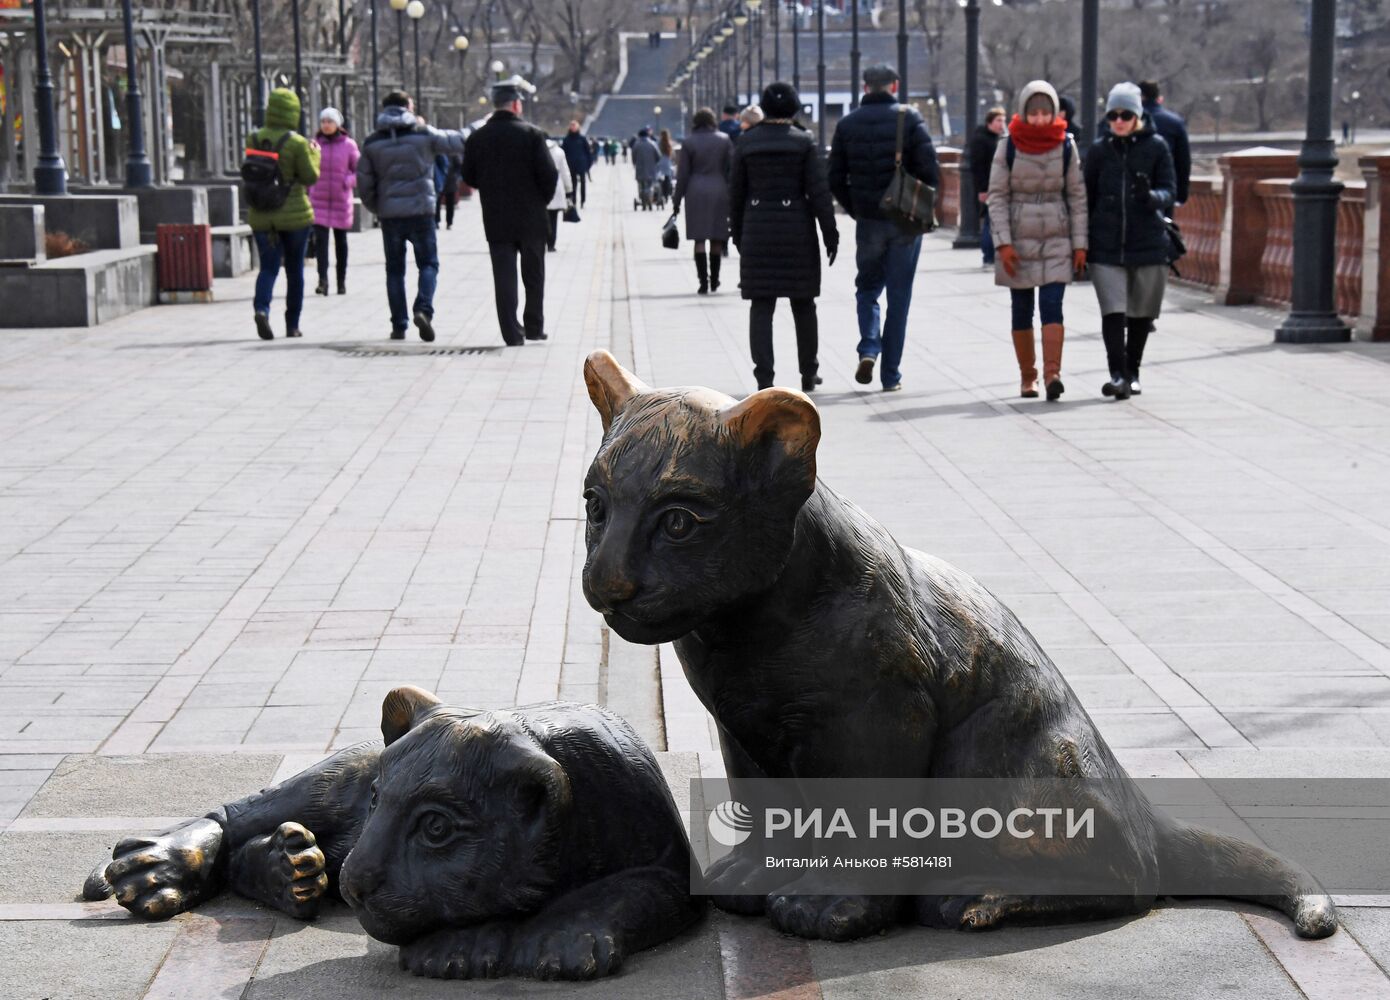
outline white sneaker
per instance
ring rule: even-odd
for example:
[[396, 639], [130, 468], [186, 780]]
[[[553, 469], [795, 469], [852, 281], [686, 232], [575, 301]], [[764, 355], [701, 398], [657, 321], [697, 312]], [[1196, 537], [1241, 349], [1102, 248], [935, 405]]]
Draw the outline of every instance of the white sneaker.
[[1134, 396], [1140, 395], [1142, 390], [1138, 380], [1130, 381], [1130, 393]]

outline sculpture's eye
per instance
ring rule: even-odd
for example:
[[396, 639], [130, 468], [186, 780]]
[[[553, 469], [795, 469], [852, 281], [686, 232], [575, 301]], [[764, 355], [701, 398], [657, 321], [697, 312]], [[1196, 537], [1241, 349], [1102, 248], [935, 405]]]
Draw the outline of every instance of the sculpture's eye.
[[606, 520], [607, 512], [606, 504], [602, 496], [596, 490], [590, 489], [585, 491], [584, 496], [586, 500], [586, 511], [589, 522], [595, 524], [601, 524]]
[[428, 846], [439, 847], [449, 842], [455, 835], [457, 829], [454, 820], [444, 813], [432, 810], [422, 814], [417, 824], [417, 832], [420, 837]]
[[697, 518], [689, 511], [682, 508], [670, 508], [662, 514], [661, 525], [663, 531], [668, 538], [678, 541], [683, 540], [691, 534], [697, 525]]

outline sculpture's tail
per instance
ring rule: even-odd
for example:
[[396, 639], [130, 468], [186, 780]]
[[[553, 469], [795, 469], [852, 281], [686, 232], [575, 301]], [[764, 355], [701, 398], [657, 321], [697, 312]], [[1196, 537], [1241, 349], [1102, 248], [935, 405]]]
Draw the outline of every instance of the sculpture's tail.
[[112, 896], [114, 890], [106, 876], [106, 869], [111, 860], [107, 859], [101, 862], [85, 880], [82, 891], [82, 898], [87, 901], [99, 901], [104, 900]]
[[[1308, 873], [1263, 848], [1220, 832], [1177, 821], [1169, 821], [1160, 836], [1159, 852], [1162, 873], [1184, 872], [1189, 880], [1201, 879], [1207, 889], [1193, 895], [1225, 897], [1259, 903], [1280, 910], [1292, 920], [1298, 935], [1307, 938], [1323, 938], [1334, 934], [1338, 927], [1337, 909], [1331, 899]], [[1251, 892], [1253, 886], [1270, 886], [1274, 891], [1267, 893]]]

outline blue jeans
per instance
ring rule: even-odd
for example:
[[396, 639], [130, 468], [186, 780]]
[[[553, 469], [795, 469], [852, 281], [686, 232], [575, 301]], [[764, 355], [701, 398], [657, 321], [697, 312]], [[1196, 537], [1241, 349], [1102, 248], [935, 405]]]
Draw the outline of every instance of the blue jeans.
[[438, 270], [435, 221], [432, 214], [408, 217], [380, 219], [386, 262], [387, 292], [393, 331], [403, 331], [408, 327], [411, 314], [407, 312], [405, 280], [407, 243], [413, 247], [418, 276], [418, 288], [412, 311], [433, 317], [432, 301], [436, 286]]
[[[1042, 324], [1063, 324], [1063, 310], [1062, 305], [1066, 287], [1064, 283], [1057, 282], [1040, 286], [1037, 290], [1037, 304]], [[1011, 289], [1012, 321], [1014, 330], [1023, 330], [1032, 329], [1034, 310], [1034, 291], [1031, 287], [1024, 289]]]
[[983, 265], [994, 265], [995, 254], [987, 207], [981, 204], [979, 229], [980, 239], [980, 245], [983, 257]]
[[[880, 376], [883, 387], [892, 387], [902, 380], [899, 367], [905, 343], [908, 313], [912, 296], [912, 287], [921, 247], [921, 235], [904, 234], [895, 223], [886, 220], [864, 219], [856, 223], [856, 299], [860, 336], [858, 356], [881, 358]], [[886, 287], [887, 293], [887, 313], [881, 328], [879, 298]]]
[[287, 281], [285, 313], [286, 331], [298, 330], [305, 290], [303, 272], [310, 226], [298, 230], [286, 231], [255, 231], [254, 236], [257, 244], [260, 266], [254, 293], [254, 311], [268, 314], [279, 271], [283, 263]]

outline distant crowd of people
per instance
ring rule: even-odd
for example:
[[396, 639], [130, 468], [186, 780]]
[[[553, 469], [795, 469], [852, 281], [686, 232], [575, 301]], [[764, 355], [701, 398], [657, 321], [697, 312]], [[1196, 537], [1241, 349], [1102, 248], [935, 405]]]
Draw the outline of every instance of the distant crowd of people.
[[[866, 69], [860, 106], [839, 121], [827, 156], [797, 117], [803, 105], [795, 87], [781, 80], [766, 87], [756, 105], [698, 109], [678, 149], [668, 130], [644, 127], [629, 141], [585, 136], [576, 120], [558, 142], [523, 119], [528, 83], [516, 77], [493, 86], [493, 114], [471, 134], [429, 127], [402, 91], [387, 95], [372, 134], [358, 147], [334, 108], [325, 108], [312, 141], [296, 133], [299, 101], [289, 89], [271, 92], [262, 128], [250, 138], [243, 175], [261, 260], [254, 305], [257, 334], [272, 339], [269, 307], [278, 270], [286, 270], [285, 336], [298, 337], [303, 298], [303, 266], [311, 235], [318, 259], [318, 294], [328, 295], [330, 251], [336, 253], [337, 294], [346, 294], [347, 240], [356, 195], [377, 218], [384, 241], [392, 339], [402, 339], [413, 321], [422, 340], [432, 341], [438, 225], [452, 226], [459, 183], [481, 195], [483, 226], [490, 251], [500, 333], [508, 346], [547, 338], [544, 322], [545, 254], [555, 250], [562, 217], [577, 222], [595, 163], [631, 160], [641, 209], [671, 204], [693, 246], [698, 296], [718, 292], [730, 242], [738, 249], [740, 294], [749, 304], [749, 351], [759, 389], [774, 381], [773, 320], [777, 299], [788, 299], [796, 334], [801, 388], [810, 393], [820, 384], [818, 313], [822, 258], [833, 267], [840, 247], [834, 204], [855, 220], [856, 381], [897, 392], [924, 225], [907, 223], [883, 198], [899, 173], [934, 190], [941, 184], [936, 152], [922, 115], [898, 101], [899, 76], [891, 65]], [[1164, 107], [1157, 83], [1116, 83], [1109, 92], [1096, 140], [1079, 145], [1074, 104], [1045, 80], [1023, 86], [1011, 115], [1002, 107], [991, 108], [968, 142], [965, 165], [979, 201], [982, 259], [1010, 295], [1011, 334], [1023, 397], [1061, 398], [1065, 288], [1077, 278], [1088, 277], [1098, 299], [1109, 375], [1102, 394], [1120, 400], [1138, 393], [1144, 348], [1160, 314], [1175, 247], [1169, 216], [1187, 197], [1192, 160], [1183, 119]], [[407, 249], [414, 252], [419, 285], [408, 307], [405, 280]], [[518, 263], [526, 304], [518, 321]], [[1035, 317], [1041, 323], [1041, 375], [1038, 370]]]

